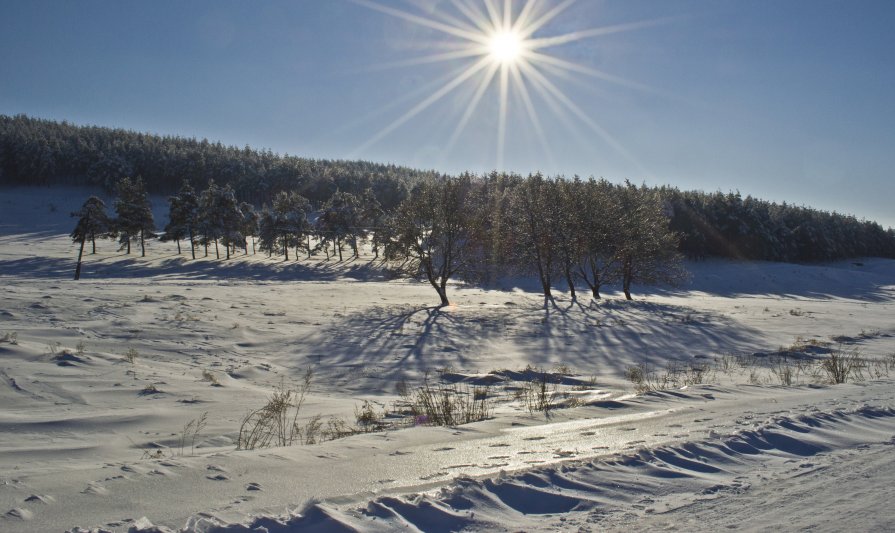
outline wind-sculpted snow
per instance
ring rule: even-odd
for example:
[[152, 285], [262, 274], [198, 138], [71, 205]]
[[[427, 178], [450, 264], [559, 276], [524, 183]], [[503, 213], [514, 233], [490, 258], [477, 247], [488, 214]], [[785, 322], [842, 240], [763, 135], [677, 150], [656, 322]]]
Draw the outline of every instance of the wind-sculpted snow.
[[312, 501], [299, 513], [284, 518], [260, 517], [246, 524], [227, 524], [203, 518], [194, 518], [183, 531], [218, 533], [261, 531], [285, 533], [303, 531], [395, 531], [515, 530], [542, 526], [562, 515], [587, 517], [592, 525], [598, 527], [601, 517], [643, 504], [664, 500], [666, 512], [694, 501], [702, 501], [749, 490], [748, 474], [760, 470], [765, 478], [797, 463], [796, 469], [805, 472], [831, 459], [815, 457], [870, 445], [891, 445], [895, 428], [895, 409], [866, 406], [852, 411], [816, 412], [808, 415], [776, 418], [730, 435], [640, 451], [591, 462], [575, 462], [484, 479], [462, 478], [435, 493], [375, 498], [360, 508]]

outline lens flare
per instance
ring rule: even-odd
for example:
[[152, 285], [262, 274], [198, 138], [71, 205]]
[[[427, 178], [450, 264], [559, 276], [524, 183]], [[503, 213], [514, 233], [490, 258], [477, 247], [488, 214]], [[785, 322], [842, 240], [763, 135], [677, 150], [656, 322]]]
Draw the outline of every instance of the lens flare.
[[640, 165], [618, 140], [574, 103], [549, 77], [580, 74], [640, 91], [655, 93], [654, 88], [545, 53], [544, 49], [558, 47], [581, 40], [641, 29], [672, 22], [674, 18], [655, 19], [600, 27], [557, 35], [539, 35], [543, 28], [577, 0], [519, 0], [515, 5], [512, 0], [451, 0], [452, 9], [417, 14], [382, 4], [374, 0], [352, 0], [368, 8], [441, 33], [453, 40], [440, 52], [386, 65], [396, 67], [469, 60], [470, 64], [458, 71], [453, 78], [374, 135], [351, 154], [360, 154], [402, 125], [466, 83], [474, 84], [470, 99], [445, 149], [449, 153], [461, 135], [489, 89], [495, 90], [499, 101], [498, 114], [496, 168], [502, 169], [506, 141], [507, 117], [510, 112], [510, 94], [517, 95], [546, 155], [552, 158], [530, 89], [563, 123], [583, 125], [601, 138], [603, 142], [642, 169]]

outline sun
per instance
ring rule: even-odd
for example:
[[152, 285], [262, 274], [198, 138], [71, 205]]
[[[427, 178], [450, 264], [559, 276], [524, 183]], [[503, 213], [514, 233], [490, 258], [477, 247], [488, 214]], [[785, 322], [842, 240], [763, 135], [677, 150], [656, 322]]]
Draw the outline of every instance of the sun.
[[[396, 62], [386, 66], [402, 67], [444, 62], [464, 61], [466, 65], [431, 84], [433, 92], [370, 138], [352, 154], [359, 154], [461, 86], [471, 84], [470, 98], [443, 150], [445, 154], [450, 153], [489, 90], [496, 90], [498, 101], [496, 168], [502, 168], [507, 132], [507, 118], [510, 113], [520, 113], [527, 118], [547, 157], [552, 159], [547, 136], [542, 127], [537, 104], [545, 104], [555, 117], [570, 125], [584, 125], [615, 150], [639, 166], [635, 158], [602, 126], [567, 96], [556, 82], [574, 74], [587, 76], [633, 89], [654, 92], [652, 88], [588, 66], [576, 63], [546, 52], [581, 40], [640, 29], [669, 22], [674, 18], [646, 20], [592, 28], [556, 35], [542, 35], [546, 26], [577, 0], [455, 0], [443, 3], [452, 7], [419, 14], [381, 4], [379, 0], [352, 0], [357, 4], [435, 31], [451, 39], [447, 46], [433, 54]], [[510, 111], [510, 94], [518, 105]]]
[[503, 30], [494, 33], [490, 38], [488, 45], [490, 56], [494, 61], [500, 64], [511, 64], [520, 60], [524, 50], [524, 40], [520, 34], [511, 30]]

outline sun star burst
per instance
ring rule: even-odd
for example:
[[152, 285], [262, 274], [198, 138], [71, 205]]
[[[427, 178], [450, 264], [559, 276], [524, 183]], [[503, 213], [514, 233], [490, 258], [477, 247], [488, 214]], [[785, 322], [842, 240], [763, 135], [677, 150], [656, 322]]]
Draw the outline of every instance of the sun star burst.
[[579, 40], [644, 28], [669, 21], [662, 19], [607, 26], [557, 35], [535, 35], [576, 1], [520, 0], [451, 0], [452, 12], [441, 11], [425, 16], [381, 4], [372, 0], [353, 0], [358, 4], [391, 16], [443, 33], [454, 40], [446, 51], [386, 65], [396, 67], [462, 60], [470, 61], [467, 67], [365, 142], [355, 153], [361, 153], [462, 85], [468, 83], [476, 84], [471, 97], [444, 150], [445, 155], [449, 154], [462, 134], [486, 93], [496, 85], [498, 100], [498, 116], [496, 168], [503, 168], [510, 89], [516, 95], [545, 153], [552, 159], [547, 137], [544, 133], [532, 93], [566, 124], [578, 123], [587, 127], [607, 145], [642, 168], [622, 144], [567, 96], [550, 78], [559, 72], [569, 75], [584, 75], [638, 90], [653, 91], [649, 87], [602, 71], [586, 65], [581, 65], [544, 52], [548, 48], [559, 47]]

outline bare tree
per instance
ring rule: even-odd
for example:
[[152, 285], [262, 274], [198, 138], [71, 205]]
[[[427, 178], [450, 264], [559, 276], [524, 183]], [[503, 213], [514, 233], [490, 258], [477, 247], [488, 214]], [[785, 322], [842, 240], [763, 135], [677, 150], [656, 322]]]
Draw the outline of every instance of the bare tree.
[[391, 220], [388, 239], [385, 245], [385, 259], [398, 263], [401, 270], [409, 275], [419, 275], [425, 278], [437, 292], [442, 306], [449, 305], [446, 288], [448, 281], [454, 277], [474, 275], [481, 256], [478, 240], [474, 238], [480, 219], [481, 209], [476, 205], [475, 196], [476, 185], [468, 175], [457, 178], [446, 177], [422, 183], [416, 186], [405, 201], [400, 204]]

